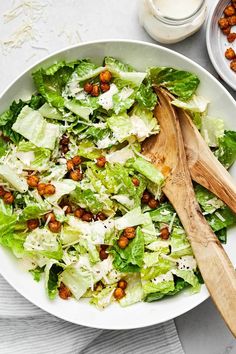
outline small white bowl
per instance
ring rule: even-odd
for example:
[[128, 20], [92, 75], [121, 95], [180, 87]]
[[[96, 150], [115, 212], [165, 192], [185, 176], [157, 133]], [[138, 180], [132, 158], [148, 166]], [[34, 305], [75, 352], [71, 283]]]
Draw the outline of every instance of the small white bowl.
[[[227, 37], [222, 32], [218, 24], [218, 20], [223, 16], [223, 12], [226, 6], [230, 4], [229, 0], [221, 0], [212, 7], [207, 20], [206, 41], [208, 53], [212, 63], [221, 78], [230, 86], [236, 91], [236, 72], [232, 71], [230, 67], [230, 61], [225, 58], [225, 52], [227, 48], [232, 47], [236, 51], [236, 40], [232, 43], [227, 42]], [[232, 27], [232, 31], [236, 32], [236, 26]]]
[[[127, 40], [106, 40], [97, 42], [85, 43], [62, 50], [39, 62], [19, 76], [5, 91], [0, 97], [0, 113], [9, 107], [12, 100], [20, 98], [26, 99], [35, 91], [31, 73], [41, 67], [46, 67], [58, 60], [73, 60], [79, 58], [90, 58], [98, 63], [102, 62], [104, 56], [114, 56], [132, 65], [138, 70], [144, 70], [150, 66], [170, 66], [193, 72], [199, 77], [201, 82], [198, 90], [199, 94], [205, 97], [211, 102], [209, 111], [210, 115], [223, 118], [228, 128], [236, 131], [236, 121], [234, 116], [236, 111], [236, 103], [226, 89], [208, 72], [199, 65], [180, 54], [160, 46], [143, 42]], [[160, 323], [176, 317], [192, 309], [205, 300], [209, 295], [204, 285], [199, 293], [192, 295], [184, 293], [152, 303], [139, 303], [129, 307], [123, 308], [115, 304], [101, 312], [84, 300], [78, 301], [72, 300], [64, 301], [59, 298], [52, 302], [46, 296], [43, 282], [36, 283], [30, 274], [20, 269], [16, 259], [7, 249], [0, 247], [0, 272], [9, 283], [24, 297], [42, 309], [62, 319], [81, 325], [98, 328], [111, 329], [127, 329], [143, 327]], [[236, 236], [235, 238], [236, 228], [230, 230], [228, 243], [225, 248], [234, 265], [236, 264]], [[236, 166], [231, 169], [231, 174], [236, 178]]]

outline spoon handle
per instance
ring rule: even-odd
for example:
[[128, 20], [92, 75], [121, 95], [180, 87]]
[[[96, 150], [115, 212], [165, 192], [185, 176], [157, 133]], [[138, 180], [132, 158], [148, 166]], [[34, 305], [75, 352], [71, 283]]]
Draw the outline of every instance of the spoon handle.
[[188, 115], [182, 110], [177, 110], [183, 136], [188, 163], [192, 179], [212, 192], [226, 204], [236, 213], [236, 184], [231, 176], [214, 155], [193, 123]]

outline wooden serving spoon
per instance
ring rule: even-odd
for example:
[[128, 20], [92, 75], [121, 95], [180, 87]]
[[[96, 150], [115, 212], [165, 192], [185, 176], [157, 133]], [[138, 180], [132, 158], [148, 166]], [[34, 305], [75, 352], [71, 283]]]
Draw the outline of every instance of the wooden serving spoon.
[[159, 122], [161, 129], [160, 134], [149, 138], [144, 142], [142, 147], [144, 155], [150, 159], [160, 169], [164, 166], [170, 167], [170, 172], [166, 179], [163, 191], [177, 212], [187, 234], [200, 270], [212, 298], [225, 321], [234, 336], [236, 336], [236, 273], [227, 255], [218, 239], [203, 216], [196, 200], [188, 167], [186, 158], [181, 130], [178, 118], [172, 105], [171, 100], [167, 93], [162, 89], [156, 89], [159, 99], [159, 103], [156, 107], [155, 114]]
[[188, 164], [192, 179], [212, 192], [224, 202], [236, 213], [236, 185], [231, 176], [221, 163], [219, 162], [210, 149], [187, 113], [181, 109], [176, 109], [180, 124], [183, 137]]

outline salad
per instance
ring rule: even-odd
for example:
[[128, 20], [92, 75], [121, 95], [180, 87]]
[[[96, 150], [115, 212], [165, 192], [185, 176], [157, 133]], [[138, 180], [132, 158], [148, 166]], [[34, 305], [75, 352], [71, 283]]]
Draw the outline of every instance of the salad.
[[[153, 90], [153, 85], [162, 85], [177, 98], [171, 103], [188, 111], [207, 143], [224, 166], [228, 169], [236, 160], [236, 132], [225, 130], [223, 120], [208, 115], [207, 110], [209, 103], [205, 98], [195, 95], [200, 80], [192, 73], [168, 67], [152, 67], [143, 72], [139, 72], [129, 65], [111, 57], [105, 57], [102, 66], [87, 59], [70, 62], [60, 61], [47, 68], [40, 68], [33, 73], [35, 92], [28, 100], [15, 102], [0, 117], [0, 244], [10, 250], [18, 260], [19, 265], [31, 273], [35, 281], [44, 281], [46, 291], [50, 300], [58, 296], [65, 300], [73, 297], [77, 300], [88, 298], [90, 302], [99, 308], [104, 308], [114, 302], [126, 307], [140, 301], [152, 302], [176, 294], [186, 288], [191, 294], [200, 290], [202, 279], [192, 252], [187, 236], [175, 211], [162, 192], [168, 170], [158, 170], [141, 154], [141, 145], [146, 138], [159, 133], [160, 127], [152, 112], [159, 100]], [[195, 185], [196, 197], [209, 224], [222, 242], [226, 242], [227, 228], [235, 223], [236, 217], [224, 203], [200, 185]]]

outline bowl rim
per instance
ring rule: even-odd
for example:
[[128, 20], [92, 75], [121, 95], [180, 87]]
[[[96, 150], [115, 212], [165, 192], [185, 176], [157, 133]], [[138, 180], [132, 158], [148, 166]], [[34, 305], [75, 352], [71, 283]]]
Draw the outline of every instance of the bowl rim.
[[218, 64], [218, 63], [213, 54], [212, 45], [211, 35], [212, 33], [211, 28], [213, 17], [213, 15], [216, 9], [219, 5], [219, 3], [223, 0], [219, 0], [218, 2], [211, 7], [209, 14], [207, 18], [206, 37], [206, 43], [208, 54], [210, 58], [211, 62], [218, 74], [232, 89], [236, 91], [236, 84], [235, 84], [225, 75], [221, 72], [220, 67]]
[[[29, 73], [38, 66], [49, 59], [62, 53], [70, 51], [70, 50], [84, 46], [89, 46], [95, 44], [120, 43], [118, 44], [129, 43], [156, 48], [168, 54], [174, 55], [196, 67], [212, 80], [217, 86], [221, 87], [224, 93], [236, 108], [236, 103], [233, 97], [221, 83], [209, 72], [199, 64], [184, 55], [173, 50], [154, 43], [150, 43], [145, 41], [124, 39], [104, 39], [102, 40], [88, 41], [65, 47], [50, 54], [40, 59], [26, 69], [13, 80], [10, 83], [0, 94], [0, 102], [3, 97], [17, 82], [20, 78]], [[193, 309], [203, 302], [209, 297], [209, 294], [204, 284], [202, 287], [205, 290], [201, 297], [193, 305], [189, 305], [187, 310], [180, 311], [176, 309], [176, 313], [171, 314], [164, 320], [153, 319], [146, 321], [143, 325], [141, 322], [136, 325], [128, 326], [119, 327], [114, 325], [110, 327], [107, 325], [100, 325], [84, 324], [82, 320], [81, 323], [69, 319], [64, 316], [57, 313], [54, 308], [48, 309], [46, 305], [39, 304], [30, 297], [30, 295], [25, 294], [23, 295], [19, 286], [15, 285], [13, 280], [7, 278], [7, 274], [5, 274], [4, 270], [0, 269], [0, 273], [7, 282], [21, 295], [36, 306], [56, 317], [64, 320], [68, 322], [92, 328], [116, 330], [133, 329], [146, 327], [168, 321], [177, 317]]]

